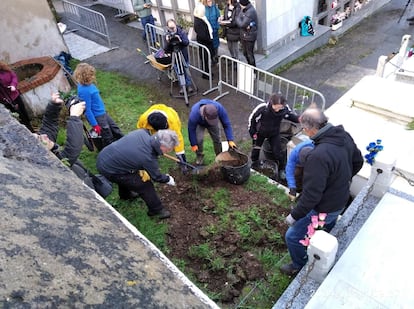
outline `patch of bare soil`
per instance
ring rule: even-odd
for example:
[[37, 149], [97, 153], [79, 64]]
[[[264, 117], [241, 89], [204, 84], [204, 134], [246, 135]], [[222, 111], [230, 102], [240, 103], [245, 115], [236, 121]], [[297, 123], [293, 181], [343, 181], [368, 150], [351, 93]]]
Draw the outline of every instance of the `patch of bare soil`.
[[167, 254], [171, 260], [185, 265], [184, 273], [188, 276], [211, 297], [224, 307], [233, 307], [241, 298], [243, 291], [249, 283], [263, 279], [272, 274], [266, 272], [266, 266], [260, 260], [260, 254], [269, 249], [275, 254], [286, 252], [286, 247], [283, 240], [286, 227], [281, 219], [289, 212], [286, 208], [276, 205], [273, 197], [258, 190], [249, 190], [245, 185], [235, 185], [225, 181], [219, 166], [213, 165], [199, 175], [183, 175], [178, 171], [172, 172], [177, 182], [177, 187], [169, 187], [158, 191], [164, 204], [172, 211], [172, 217], [168, 220], [168, 245], [171, 251]]

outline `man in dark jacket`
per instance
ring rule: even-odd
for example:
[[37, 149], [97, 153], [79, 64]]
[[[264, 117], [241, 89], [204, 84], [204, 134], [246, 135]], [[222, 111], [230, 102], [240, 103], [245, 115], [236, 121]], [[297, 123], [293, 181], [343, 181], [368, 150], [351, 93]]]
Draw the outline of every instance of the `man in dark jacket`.
[[240, 40], [242, 47], [243, 53], [249, 65], [256, 66], [254, 52], [254, 48], [257, 37], [258, 26], [258, 22], [257, 13], [255, 9], [249, 0], [240, 0], [239, 3], [241, 7], [241, 11], [236, 17], [236, 23], [240, 30]]
[[[285, 98], [279, 94], [272, 94], [270, 97], [268, 102], [260, 104], [253, 110], [249, 117], [249, 126], [248, 124], [249, 133], [253, 140], [253, 147], [251, 155], [252, 167], [254, 168], [259, 165], [258, 162], [261, 148], [266, 138], [267, 138], [271, 147], [274, 159], [277, 161], [278, 165], [282, 162], [281, 150], [280, 129], [281, 124], [284, 119], [295, 123], [299, 123], [299, 118], [288, 106]], [[279, 166], [280, 169], [284, 167]]]
[[350, 185], [352, 178], [362, 168], [363, 158], [352, 138], [341, 126], [333, 126], [321, 110], [316, 108], [308, 108], [301, 116], [300, 121], [304, 131], [314, 142], [314, 149], [308, 154], [304, 165], [303, 190], [296, 206], [286, 218], [286, 223], [290, 226], [286, 233], [285, 237], [292, 262], [281, 267], [281, 272], [290, 275], [296, 274], [307, 262], [306, 247], [298, 242], [304, 238], [307, 232], [307, 227], [311, 222], [311, 217], [320, 213], [326, 213], [324, 229], [328, 232], [334, 227], [338, 216], [343, 210], [348, 202]]
[[197, 154], [196, 164], [200, 165], [204, 164], [203, 144], [205, 129], [207, 129], [213, 141], [214, 150], [216, 155], [222, 152], [222, 145], [219, 124], [221, 122], [230, 148], [236, 147], [234, 140], [231, 123], [226, 110], [219, 102], [208, 99], [203, 99], [192, 106], [189, 117], [188, 124], [188, 133], [192, 151], [193, 151]]
[[162, 154], [173, 150], [178, 144], [178, 138], [176, 133], [171, 130], [158, 130], [153, 136], [147, 129], [138, 129], [130, 133], [106, 147], [100, 152], [97, 158], [97, 167], [98, 171], [111, 181], [118, 184], [120, 199], [133, 199], [139, 196], [144, 200], [148, 207], [148, 215], [157, 217], [163, 219], [170, 217], [170, 212], [163, 207], [162, 203], [157, 194], [151, 179], [157, 182], [164, 183], [175, 186], [175, 182], [172, 176], [160, 172], [157, 159]]

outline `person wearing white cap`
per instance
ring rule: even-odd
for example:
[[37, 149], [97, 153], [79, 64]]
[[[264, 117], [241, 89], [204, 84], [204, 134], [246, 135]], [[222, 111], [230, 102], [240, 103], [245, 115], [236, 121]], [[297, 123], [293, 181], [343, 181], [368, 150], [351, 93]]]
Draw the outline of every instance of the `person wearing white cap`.
[[203, 99], [192, 106], [189, 117], [188, 124], [188, 133], [192, 151], [196, 153], [197, 157], [196, 162], [197, 165], [202, 165], [204, 160], [203, 148], [204, 134], [205, 130], [207, 129], [213, 141], [214, 150], [216, 155], [222, 152], [222, 146], [219, 125], [219, 121], [221, 122], [230, 148], [236, 148], [237, 146], [234, 142], [234, 138], [231, 123], [226, 110], [219, 102], [209, 99]]

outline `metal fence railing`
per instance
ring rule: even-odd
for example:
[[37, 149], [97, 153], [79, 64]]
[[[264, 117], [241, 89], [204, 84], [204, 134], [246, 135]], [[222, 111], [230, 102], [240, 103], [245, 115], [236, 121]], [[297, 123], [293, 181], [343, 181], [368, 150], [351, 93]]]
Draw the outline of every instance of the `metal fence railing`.
[[217, 100], [229, 93], [222, 90], [224, 86], [228, 87], [245, 94], [262, 102], [266, 102], [272, 93], [280, 93], [286, 98], [289, 105], [292, 109], [300, 113], [312, 103], [314, 103], [324, 111], [325, 105], [325, 98], [322, 93], [297, 83], [257, 68], [240, 61], [224, 55], [219, 57], [219, 80], [216, 88], [220, 94], [214, 99]]
[[107, 42], [109, 48], [112, 48], [107, 24], [104, 15], [98, 12], [74, 3], [63, 0], [63, 7], [65, 15], [68, 21], [92, 32], [96, 34], [105, 38]]

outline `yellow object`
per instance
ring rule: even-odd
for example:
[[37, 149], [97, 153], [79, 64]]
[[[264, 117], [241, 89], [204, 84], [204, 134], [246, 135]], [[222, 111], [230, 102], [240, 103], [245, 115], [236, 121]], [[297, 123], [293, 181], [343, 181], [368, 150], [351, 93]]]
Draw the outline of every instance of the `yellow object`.
[[165, 115], [167, 119], [168, 125], [168, 129], [175, 131], [178, 137], [179, 144], [174, 148], [176, 154], [184, 154], [184, 141], [183, 136], [181, 130], [181, 122], [177, 112], [172, 108], [164, 104], [155, 104], [145, 111], [139, 118], [137, 124], [137, 128], [140, 129], [144, 128], [149, 130], [152, 135], [156, 132], [148, 122], [148, 116], [153, 112], [159, 112]]
[[143, 182], [147, 182], [148, 181], [151, 179], [148, 173], [144, 170], [139, 170], [139, 174]]
[[169, 64], [165, 65], [158, 62], [156, 60], [153, 54], [149, 55], [146, 56], [146, 57], [150, 62], [151, 66], [152, 66], [156, 69], [161, 71], [168, 70], [171, 66], [171, 64]]
[[236, 143], [235, 145], [234, 141], [228, 141], [229, 147], [232, 148], [237, 148]]

